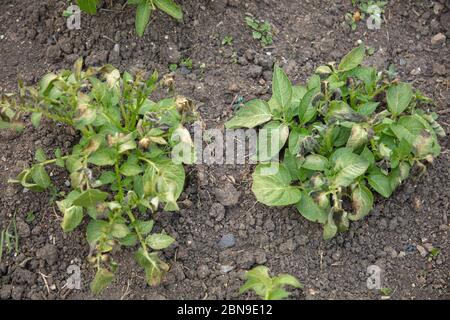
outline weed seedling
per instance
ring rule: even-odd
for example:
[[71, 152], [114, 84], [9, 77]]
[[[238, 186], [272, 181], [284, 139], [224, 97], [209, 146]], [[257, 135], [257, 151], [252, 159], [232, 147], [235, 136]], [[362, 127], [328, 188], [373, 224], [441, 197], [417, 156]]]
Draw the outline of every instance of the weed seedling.
[[234, 39], [232, 36], [228, 35], [224, 37], [222, 41], [222, 45], [227, 45], [232, 46]]
[[287, 285], [297, 288], [301, 288], [304, 286], [294, 277], [287, 274], [281, 274], [273, 278], [269, 274], [269, 269], [264, 266], [258, 266], [246, 272], [245, 276], [247, 281], [240, 289], [239, 292], [241, 294], [249, 290], [253, 290], [262, 300], [280, 300], [288, 297], [289, 293], [283, 288]]
[[248, 15], [245, 19], [246, 24], [252, 29], [252, 37], [255, 39], [260, 41], [263, 46], [267, 46], [273, 43], [273, 38], [271, 28], [271, 24], [268, 22], [263, 21], [249, 16]]

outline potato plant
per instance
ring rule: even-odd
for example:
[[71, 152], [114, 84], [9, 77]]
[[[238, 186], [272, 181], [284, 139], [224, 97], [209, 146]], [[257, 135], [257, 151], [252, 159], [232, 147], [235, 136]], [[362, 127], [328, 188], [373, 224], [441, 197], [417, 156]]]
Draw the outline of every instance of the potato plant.
[[436, 113], [426, 113], [421, 107], [426, 108], [431, 101], [419, 92], [412, 89], [411, 85], [389, 77], [386, 72], [378, 72], [372, 67], [361, 66], [365, 55], [365, 47], [361, 45], [350, 52], [336, 65], [332, 63], [320, 66], [304, 85], [293, 85], [281, 68], [275, 66], [272, 84], [272, 96], [268, 102], [258, 99], [247, 102], [226, 125], [227, 128], [252, 128], [261, 126], [256, 157], [259, 162], [254, 172], [252, 189], [258, 201], [269, 206], [280, 206], [295, 205], [302, 216], [309, 220], [324, 225], [323, 233], [324, 239], [330, 239], [340, 232], [348, 229], [350, 221], [358, 220], [369, 214], [373, 206], [375, 192], [387, 198], [408, 177], [413, 166], [425, 170], [424, 162], [431, 162], [441, 152], [437, 136], [445, 136], [444, 130], [436, 121]]
[[[161, 85], [156, 72], [147, 78], [143, 72], [134, 76], [126, 72], [122, 74], [111, 65], [82, 71], [82, 59], [76, 62], [72, 71], [64, 70], [57, 74], [52, 73], [43, 77], [37, 88], [20, 86], [19, 96], [3, 98], [0, 103], [0, 112], [5, 118], [2, 124], [12, 123], [15, 128], [23, 113], [30, 113], [33, 124], [38, 126], [42, 116], [67, 124], [79, 132], [80, 138], [70, 154], [62, 154], [61, 149], [55, 149], [53, 158], [48, 158], [41, 148], [35, 154], [36, 163], [9, 182], [20, 184], [25, 188], [38, 192], [49, 188], [52, 182], [47, 171], [49, 166], [65, 167], [70, 177], [70, 192], [56, 204], [63, 215], [61, 225], [63, 230], [68, 233], [78, 227], [84, 219], [89, 220], [86, 230], [87, 241], [92, 249], [88, 260], [97, 268], [97, 273], [91, 285], [93, 293], [98, 293], [113, 280], [117, 264], [112, 257], [113, 250], [122, 246], [139, 246], [135, 256], [138, 263], [145, 271], [146, 280], [151, 285], [157, 285], [170, 266], [159, 257], [159, 250], [166, 248], [174, 242], [173, 238], [163, 232], [157, 233], [152, 232], [154, 223], [152, 216], [160, 207], [167, 211], [178, 210], [177, 200], [183, 190], [185, 178], [183, 163], [192, 163], [194, 154], [191, 137], [184, 125], [195, 117], [192, 103], [184, 97], [171, 97], [156, 101], [149, 100], [149, 95]], [[165, 84], [171, 84], [172, 79], [165, 79]], [[181, 150], [175, 153], [177, 147]]]
[[244, 285], [240, 288], [239, 293], [241, 294], [252, 289], [262, 300], [281, 300], [288, 297], [289, 293], [283, 288], [287, 285], [297, 288], [302, 288], [303, 286], [296, 278], [288, 274], [281, 274], [272, 278], [269, 273], [269, 269], [265, 266], [257, 266], [245, 273], [246, 281]]
[[[166, 13], [175, 19], [180, 20], [182, 19], [183, 15], [181, 8], [172, 0], [128, 0], [127, 3], [128, 4], [136, 6], [136, 10], [135, 25], [136, 32], [139, 36], [143, 36], [151, 17], [151, 13], [157, 9], [158, 9]], [[90, 14], [96, 14], [99, 0], [77, 0], [77, 4], [79, 5], [80, 9]]]

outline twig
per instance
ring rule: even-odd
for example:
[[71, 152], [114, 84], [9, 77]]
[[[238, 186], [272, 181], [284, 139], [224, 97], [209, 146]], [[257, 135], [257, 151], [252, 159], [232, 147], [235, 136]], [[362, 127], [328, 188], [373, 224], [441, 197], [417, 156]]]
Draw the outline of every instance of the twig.
[[447, 109], [436, 111], [436, 113], [441, 114], [445, 114], [450, 113], [450, 108], [447, 108]]
[[41, 276], [43, 280], [48, 293], [50, 296], [50, 288], [49, 288], [46, 278], [49, 277], [40, 272], [38, 272]]

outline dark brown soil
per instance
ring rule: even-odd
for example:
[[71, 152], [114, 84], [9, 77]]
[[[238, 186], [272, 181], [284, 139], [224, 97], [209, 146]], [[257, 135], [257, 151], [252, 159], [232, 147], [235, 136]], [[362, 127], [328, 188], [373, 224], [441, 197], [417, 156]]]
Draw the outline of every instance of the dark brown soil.
[[[95, 65], [110, 62], [123, 70], [156, 69], [162, 74], [169, 72], [167, 64], [178, 62], [180, 58], [190, 57], [195, 62], [192, 72], [183, 69], [176, 73], [177, 91], [194, 99], [208, 128], [223, 128], [223, 123], [231, 117], [233, 100], [242, 96], [246, 100], [256, 97], [266, 98], [270, 90], [271, 68], [274, 61], [281, 64], [294, 81], [304, 81], [320, 63], [339, 59], [360, 39], [376, 50], [367, 62], [381, 68], [395, 64], [402, 79], [410, 82], [435, 100], [434, 111], [441, 113], [440, 122], [448, 133], [450, 125], [449, 101], [450, 97], [450, 1], [390, 1], [380, 30], [370, 31], [362, 22], [354, 32], [342, 23], [346, 12], [352, 11], [351, 0], [330, 1], [254, 0], [185, 0], [182, 4], [185, 15], [183, 23], [178, 23], [161, 13], [153, 14], [150, 28], [142, 39], [134, 35], [134, 8], [121, 9], [124, 0], [92, 17], [83, 14], [81, 31], [68, 31], [62, 13], [68, 1], [2, 0], [0, 6], [0, 92], [14, 91], [17, 77], [32, 84], [49, 71], [70, 67], [78, 56], [84, 56], [86, 63]], [[294, 208], [270, 208], [257, 203], [250, 190], [250, 166], [193, 166], [189, 168], [186, 189], [181, 198], [181, 211], [177, 213], [159, 213], [158, 228], [163, 228], [177, 239], [177, 245], [163, 253], [173, 267], [160, 287], [150, 288], [145, 284], [142, 271], [133, 260], [133, 250], [125, 250], [115, 255], [120, 264], [118, 279], [99, 297], [106, 299], [212, 299], [256, 298], [252, 295], [239, 296], [237, 292], [245, 270], [257, 264], [265, 264], [275, 273], [286, 272], [297, 276], [306, 288], [292, 292], [293, 299], [380, 299], [381, 293], [366, 288], [367, 266], [375, 264], [383, 269], [383, 286], [393, 289], [392, 299], [449, 299], [450, 261], [449, 230], [450, 198], [449, 139], [442, 139], [442, 155], [430, 166], [426, 175], [410, 179], [387, 200], [379, 199], [370, 217], [351, 225], [350, 231], [327, 242], [322, 240], [320, 226], [305, 221]], [[0, 299], [92, 299], [88, 285], [94, 274], [85, 259], [89, 250], [83, 227], [64, 235], [59, 226], [61, 219], [49, 192], [40, 194], [27, 192], [6, 182], [32, 161], [35, 149], [41, 147], [50, 153], [57, 145], [68, 151], [76, 138], [63, 126], [46, 121], [38, 131], [29, 125], [23, 134], [0, 131], [0, 227], [4, 228], [15, 213], [20, 239], [18, 254], [5, 254], [0, 264]], [[273, 46], [263, 48], [252, 36], [244, 21], [246, 12], [271, 22], [276, 30]], [[67, 267], [72, 264], [81, 266], [82, 290], [69, 290], [64, 286], [68, 277]], [[430, 245], [441, 249], [439, 255], [430, 261], [417, 250]], [[64, 189], [67, 178], [63, 171], [54, 169], [53, 176], [57, 188]], [[218, 244], [222, 235], [234, 235], [235, 246], [222, 250]], [[439, 32], [447, 35], [447, 43], [432, 45], [431, 38]], [[233, 46], [222, 46], [221, 41], [226, 34], [234, 37]], [[224, 207], [224, 196], [240, 199]], [[33, 212], [37, 218], [28, 224], [25, 219], [29, 212]], [[113, 53], [114, 44], [119, 44], [120, 55]]]

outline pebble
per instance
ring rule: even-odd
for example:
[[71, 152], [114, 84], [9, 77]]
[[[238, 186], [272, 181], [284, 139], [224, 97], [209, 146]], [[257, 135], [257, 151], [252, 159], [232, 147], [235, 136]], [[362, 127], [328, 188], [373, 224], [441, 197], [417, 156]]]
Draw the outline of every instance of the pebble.
[[229, 265], [221, 265], [220, 268], [220, 272], [223, 273], [227, 273], [233, 270], [234, 268], [233, 266]]
[[445, 76], [447, 74], [447, 70], [445, 65], [444, 64], [434, 63], [433, 66], [433, 74], [436, 75]]
[[433, 47], [438, 47], [445, 43], [446, 39], [446, 37], [443, 33], [439, 33], [435, 35], [431, 38], [431, 43]]
[[231, 183], [227, 182], [225, 182], [222, 188], [214, 188], [214, 193], [216, 198], [222, 205], [227, 206], [232, 206], [238, 203], [240, 195], [240, 193]]
[[222, 236], [218, 243], [219, 248], [224, 249], [232, 247], [235, 245], [235, 238], [233, 234], [226, 234]]
[[257, 65], [250, 65], [247, 70], [248, 75], [252, 78], [257, 78], [261, 76], [263, 69], [261, 66]]
[[428, 253], [427, 254], [427, 250], [422, 246], [418, 245], [416, 247], [422, 257], [426, 257]]
[[37, 250], [36, 255], [37, 258], [45, 260], [47, 264], [51, 266], [55, 264], [58, 258], [58, 253], [57, 249], [54, 245], [48, 244], [45, 245], [45, 246]]
[[20, 219], [17, 219], [16, 224], [18, 234], [20, 238], [26, 238], [30, 236], [30, 228], [26, 222]]
[[218, 222], [222, 221], [225, 215], [225, 207], [220, 203], [214, 203], [211, 207], [210, 212], [209, 210], [209, 215], [214, 218]]
[[202, 265], [198, 268], [197, 273], [198, 277], [201, 279], [203, 279], [207, 277], [210, 273], [209, 267], [206, 265]]

